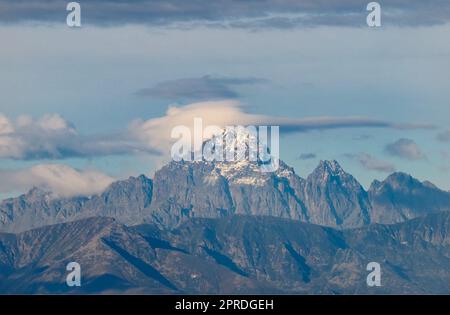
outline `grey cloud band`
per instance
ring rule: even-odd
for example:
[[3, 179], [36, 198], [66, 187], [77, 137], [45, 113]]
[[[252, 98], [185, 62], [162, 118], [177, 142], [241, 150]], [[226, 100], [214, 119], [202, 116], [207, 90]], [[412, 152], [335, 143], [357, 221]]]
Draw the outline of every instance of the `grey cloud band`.
[[[110, 26], [129, 24], [159, 25], [163, 26], [180, 23], [191, 23], [221, 27], [244, 28], [279, 28], [308, 27], [325, 25], [330, 26], [365, 26], [366, 7], [370, 0], [360, 0], [333, 1], [325, 0], [262, 0], [258, 1], [250, 0], [216, 0], [212, 1], [200, 0], [142, 0], [126, 1], [122, 0], [114, 1], [92, 0], [90, 1], [79, 1], [82, 6], [83, 24]], [[384, 23], [393, 25], [412, 26], [436, 25], [447, 23], [450, 18], [450, 2], [445, 0], [424, 1], [420, 0], [391, 0], [381, 2], [383, 10]], [[34, 21], [56, 23], [65, 21], [65, 11], [68, 1], [60, 0], [0, 0], [0, 22], [7, 23], [17, 23]]]

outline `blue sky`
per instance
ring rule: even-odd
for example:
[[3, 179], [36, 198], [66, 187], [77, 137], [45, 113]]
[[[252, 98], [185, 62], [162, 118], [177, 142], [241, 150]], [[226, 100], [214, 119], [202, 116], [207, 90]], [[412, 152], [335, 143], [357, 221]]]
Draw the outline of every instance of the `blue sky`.
[[[164, 160], [164, 156], [156, 155], [136, 141], [133, 122], [144, 122], [165, 116], [169, 106], [183, 107], [194, 102], [227, 99], [239, 102], [242, 112], [299, 119], [327, 116], [338, 119], [356, 116], [388, 123], [386, 127], [334, 128], [314, 128], [299, 132], [282, 133], [281, 157], [303, 177], [307, 176], [321, 159], [336, 159], [367, 188], [374, 178], [383, 179], [393, 170], [404, 171], [422, 180], [428, 180], [449, 191], [450, 139], [448, 135], [450, 126], [450, 42], [449, 5], [435, 0], [440, 9], [415, 2], [394, 1], [386, 5], [382, 28], [365, 27], [365, 1], [351, 1], [345, 7], [319, 0], [313, 8], [304, 0], [298, 8], [295, 1], [262, 1], [273, 5], [260, 12], [251, 7], [237, 7], [217, 1], [217, 7], [193, 0], [203, 11], [191, 7], [179, 14], [168, 13], [154, 0], [154, 8], [137, 19], [135, 10], [147, 6], [145, 1], [138, 1], [122, 16], [107, 6], [102, 15], [93, 12], [101, 9], [102, 0], [81, 7], [87, 19], [80, 29], [67, 28], [63, 2], [54, 0], [38, 10], [25, 10], [0, 0], [0, 7], [9, 8], [10, 14], [0, 13], [0, 112], [15, 132], [12, 140], [0, 132], [0, 173], [14, 185], [0, 184], [0, 196], [15, 195], [34, 185], [46, 184], [50, 177], [35, 170], [27, 181], [27, 172], [37, 165], [62, 164], [78, 169], [80, 177], [96, 174], [103, 177], [101, 182], [143, 173], [151, 175]], [[177, 8], [182, 8], [182, 2], [170, 1]], [[19, 122], [27, 115], [25, 126]], [[64, 133], [53, 133], [56, 127]], [[37, 146], [32, 152], [29, 143]], [[20, 140], [24, 146], [13, 143]]]

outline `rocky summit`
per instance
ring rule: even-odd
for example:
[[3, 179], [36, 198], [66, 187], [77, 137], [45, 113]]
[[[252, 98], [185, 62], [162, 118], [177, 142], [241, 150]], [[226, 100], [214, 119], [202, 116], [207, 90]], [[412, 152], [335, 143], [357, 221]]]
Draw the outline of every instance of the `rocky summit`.
[[395, 173], [382, 182], [374, 181], [369, 190], [365, 190], [352, 175], [345, 172], [337, 161], [321, 161], [315, 170], [305, 179], [297, 175], [293, 169], [281, 161], [278, 170], [274, 172], [262, 172], [257, 162], [230, 162], [181, 161], [171, 162], [156, 172], [153, 180], [143, 175], [112, 183], [102, 194], [86, 197], [59, 198], [50, 192], [41, 191], [37, 187], [17, 198], [7, 199], [0, 203], [0, 232], [19, 232], [51, 224], [67, 222], [83, 218], [95, 216], [111, 217], [127, 225], [146, 223], [155, 224], [163, 228], [174, 228], [186, 220], [193, 218], [220, 218], [235, 214], [279, 217], [341, 229], [361, 227], [374, 223], [388, 224], [401, 222], [431, 213], [450, 210], [450, 193], [442, 190], [428, 182], [421, 182], [407, 174]]

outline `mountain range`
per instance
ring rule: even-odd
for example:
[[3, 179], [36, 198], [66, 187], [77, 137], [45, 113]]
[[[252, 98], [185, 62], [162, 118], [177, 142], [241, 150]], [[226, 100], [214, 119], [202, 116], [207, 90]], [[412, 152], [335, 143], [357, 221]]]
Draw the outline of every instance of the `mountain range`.
[[305, 179], [297, 175], [292, 168], [281, 162], [279, 169], [275, 172], [262, 172], [257, 163], [245, 161], [239, 162], [182, 162], [171, 162], [156, 172], [153, 180], [143, 175], [112, 183], [102, 194], [86, 197], [59, 198], [52, 193], [36, 188], [21, 196], [4, 200], [0, 204], [0, 232], [16, 233], [51, 224], [62, 223], [94, 216], [114, 217], [118, 222], [128, 225], [151, 223], [163, 228], [174, 228], [186, 220], [193, 218], [220, 218], [235, 214], [279, 217], [341, 229], [361, 227], [374, 223], [394, 224], [431, 213], [450, 210], [450, 193], [442, 190], [428, 182], [421, 182], [409, 175], [399, 172], [391, 174], [383, 181], [374, 181], [367, 192], [352, 175], [345, 172], [337, 161], [321, 161], [315, 170]]
[[[293, 169], [281, 161], [277, 172], [263, 173], [256, 162], [176, 162], [172, 161], [155, 173], [153, 180], [143, 175], [115, 182], [99, 195], [61, 198], [51, 192], [36, 188], [19, 197], [6, 199], [0, 205], [0, 293], [147, 293], [227, 294], [232, 293], [355, 294], [413, 294], [450, 293], [450, 193], [400, 172], [391, 174], [384, 181], [374, 181], [367, 191], [335, 161], [321, 161], [315, 170], [305, 178], [298, 176]], [[66, 264], [76, 260], [82, 267], [82, 287], [69, 288], [65, 283]], [[366, 265], [373, 261], [382, 265], [382, 287], [368, 287]]]
[[[147, 224], [128, 227], [111, 218], [101, 217], [89, 218], [35, 229], [17, 234], [0, 234], [0, 293], [47, 294], [71, 293], [76, 294], [120, 293], [151, 294], [246, 294], [251, 293], [270, 294], [449, 294], [450, 284], [450, 212], [441, 212], [394, 225], [372, 225], [357, 229], [339, 230], [298, 221], [265, 216], [246, 216], [236, 215], [215, 219], [196, 218], [185, 222], [175, 229], [162, 231], [154, 225]], [[65, 267], [71, 260], [81, 264], [82, 286], [71, 288], [65, 285]], [[379, 262], [382, 267], [381, 287], [368, 287], [366, 283], [366, 265], [371, 261]]]

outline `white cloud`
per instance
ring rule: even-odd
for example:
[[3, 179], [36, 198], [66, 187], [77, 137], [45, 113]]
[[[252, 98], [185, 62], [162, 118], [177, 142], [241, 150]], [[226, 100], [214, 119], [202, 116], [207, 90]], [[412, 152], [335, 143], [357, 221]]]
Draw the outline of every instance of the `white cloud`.
[[144, 121], [136, 121], [131, 124], [130, 131], [135, 137], [149, 146], [160, 150], [164, 153], [168, 153], [174, 140], [170, 138], [172, 129], [176, 126], [184, 125], [188, 127], [193, 131], [194, 118], [202, 118], [203, 127], [210, 125], [222, 126], [243, 124], [247, 125], [253, 122], [248, 115], [243, 113], [239, 107], [239, 103], [235, 101], [226, 101], [220, 101], [195, 103], [182, 107], [177, 107], [171, 106], [167, 111], [165, 116]]
[[424, 159], [425, 155], [414, 141], [410, 139], [401, 138], [401, 139], [387, 145], [386, 144], [385, 150], [388, 154], [406, 159], [411, 160], [417, 160]]
[[127, 132], [116, 134], [94, 135], [83, 136], [79, 134], [74, 126], [60, 116], [56, 114], [45, 115], [41, 118], [35, 119], [29, 116], [20, 116], [14, 121], [0, 114], [0, 158], [7, 158], [21, 160], [60, 159], [75, 157], [87, 157], [111, 155], [127, 154], [139, 152], [153, 152], [151, 149], [131, 138]]
[[19, 116], [14, 123], [4, 115], [0, 115], [0, 157], [18, 159], [25, 159], [33, 157], [52, 157], [60, 155], [58, 152], [64, 147], [60, 145], [66, 140], [76, 136], [76, 130], [66, 121], [58, 115], [45, 115], [39, 119], [35, 120], [29, 116]]
[[1, 114], [0, 115], [0, 135], [3, 135], [11, 133], [14, 131], [13, 127], [11, 123], [7, 117]]
[[366, 153], [361, 153], [356, 156], [356, 157], [358, 161], [364, 168], [368, 170], [372, 170], [380, 172], [387, 172], [387, 173], [395, 171], [395, 169], [394, 165], [386, 161], [381, 160], [374, 157]]
[[[126, 130], [114, 134], [92, 135], [80, 135], [74, 126], [56, 114], [46, 115], [38, 119], [34, 119], [28, 116], [21, 116], [14, 122], [0, 114], [0, 158], [8, 158], [22, 160], [61, 159], [72, 157], [89, 157], [138, 153], [163, 154], [169, 153], [170, 148], [175, 139], [170, 138], [172, 127], [183, 125], [193, 130], [194, 118], [203, 118], [203, 127], [213, 125], [221, 127], [241, 125], [268, 126], [280, 126], [283, 133], [342, 128], [355, 128], [362, 127], [406, 129], [411, 128], [430, 128], [430, 125], [404, 125], [363, 117], [322, 117], [294, 118], [252, 114], [245, 112], [242, 105], [238, 101], [231, 100], [209, 101], [194, 103], [181, 107], [170, 106], [165, 116], [146, 120], [137, 120], [131, 123]], [[204, 135], [206, 139], [212, 135]]]
[[39, 164], [29, 168], [17, 170], [0, 170], [0, 175], [2, 179], [0, 182], [0, 192], [6, 194], [26, 191], [34, 187], [37, 187], [51, 192], [57, 196], [62, 197], [69, 197], [83, 195], [90, 195], [100, 193], [109, 185], [114, 181], [114, 178], [95, 170], [78, 170], [66, 165], [58, 164]]
[[[428, 129], [431, 125], [399, 124], [392, 123], [385, 121], [372, 119], [364, 117], [322, 117], [294, 118], [252, 114], [245, 112], [241, 103], [234, 100], [224, 100], [220, 101], [210, 101], [194, 103], [181, 107], [170, 106], [165, 116], [147, 120], [148, 121], [137, 120], [130, 125], [129, 131], [133, 138], [137, 139], [150, 147], [160, 150], [164, 154], [169, 152], [171, 144], [175, 140], [170, 138], [171, 130], [176, 126], [184, 125], [190, 128], [193, 134], [194, 117], [202, 118], [203, 126], [214, 125], [221, 127], [241, 125], [246, 126], [250, 125], [259, 126], [263, 125], [268, 126], [281, 126], [281, 133], [298, 132], [305, 132], [311, 130], [318, 130], [342, 128], [355, 128], [362, 127], [385, 128], [407, 129], [411, 128]], [[205, 140], [207, 139], [209, 135], [205, 135]]]

